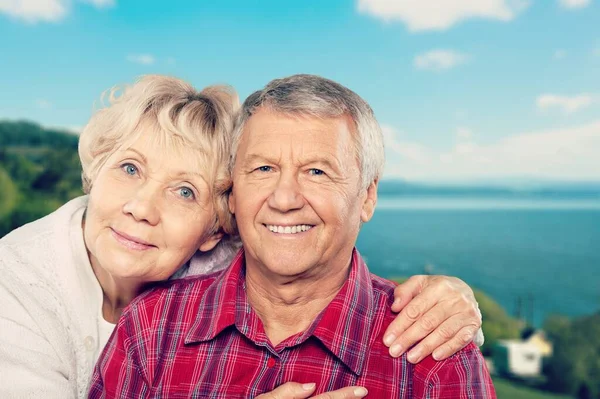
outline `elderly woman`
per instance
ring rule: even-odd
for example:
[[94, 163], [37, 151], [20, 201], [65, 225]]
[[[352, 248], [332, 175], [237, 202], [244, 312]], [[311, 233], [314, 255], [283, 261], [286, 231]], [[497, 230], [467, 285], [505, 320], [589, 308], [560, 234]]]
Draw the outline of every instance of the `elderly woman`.
[[[94, 115], [81, 134], [79, 147], [85, 196], [72, 200], [48, 216], [15, 230], [0, 241], [0, 397], [84, 397], [93, 367], [123, 309], [140, 293], [159, 281], [196, 273], [206, 273], [226, 267], [237, 244], [235, 239], [222, 240], [223, 236], [235, 236], [235, 222], [227, 210], [227, 196], [231, 185], [227, 170], [233, 119], [237, 108], [237, 96], [227, 87], [209, 87], [199, 92], [186, 83], [173, 78], [146, 76], [117, 96], [111, 91], [111, 104]], [[389, 346], [419, 316], [426, 315], [425, 329], [410, 327], [412, 343], [430, 333], [428, 353], [445, 342], [447, 356], [460, 348], [458, 338], [469, 341], [480, 324], [480, 318], [472, 316], [477, 306], [467, 286], [454, 278], [415, 279], [396, 291], [398, 310], [416, 295], [408, 308], [419, 312], [403, 311], [385, 339]], [[282, 396], [298, 387], [287, 384], [279, 392]]]

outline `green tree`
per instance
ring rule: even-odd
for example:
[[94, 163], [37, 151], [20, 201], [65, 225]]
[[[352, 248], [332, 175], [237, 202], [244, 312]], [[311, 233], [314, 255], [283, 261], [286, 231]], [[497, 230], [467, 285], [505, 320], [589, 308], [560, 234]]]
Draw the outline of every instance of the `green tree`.
[[475, 296], [478, 302], [482, 314], [483, 322], [483, 327], [485, 338], [485, 342], [481, 349], [484, 355], [489, 356], [494, 345], [499, 339], [514, 339], [519, 338], [522, 327], [522, 323], [508, 315], [504, 309], [496, 302], [491, 298], [479, 290], [474, 290]]
[[70, 199], [82, 194], [80, 173], [81, 169], [77, 152], [78, 137], [69, 133], [46, 129], [29, 122], [0, 122], [0, 237], [24, 224], [44, 216], [53, 211]]
[[24, 189], [28, 189], [40, 173], [41, 171], [41, 166], [37, 165], [22, 154], [13, 152], [9, 152], [3, 149], [0, 153], [0, 165], [3, 165], [15, 184]]
[[16, 185], [13, 182], [11, 178], [4, 168], [0, 165], [0, 219], [4, 218], [11, 213], [17, 204], [18, 192]]
[[0, 167], [0, 237], [4, 235], [10, 231], [12, 226], [10, 219], [13, 212], [17, 205], [19, 193], [17, 188], [9, 175], [1, 165]]
[[17, 146], [34, 146], [32, 147], [47, 146], [53, 148], [64, 148], [77, 149], [78, 137], [65, 131], [61, 131], [53, 129], [46, 129], [37, 124], [31, 122], [23, 121], [12, 122], [3, 120], [0, 124], [0, 147]]
[[544, 372], [548, 380], [548, 387], [551, 391], [568, 393], [582, 399], [600, 398], [600, 312], [593, 315], [579, 318], [571, 321], [563, 317], [555, 316], [549, 318], [545, 323], [544, 327], [554, 346], [553, 354], [544, 367]]

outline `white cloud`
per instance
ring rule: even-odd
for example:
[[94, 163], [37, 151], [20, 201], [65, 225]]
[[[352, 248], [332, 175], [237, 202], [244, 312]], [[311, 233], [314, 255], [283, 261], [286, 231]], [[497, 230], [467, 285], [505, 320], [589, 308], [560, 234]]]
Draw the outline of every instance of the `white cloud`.
[[82, 1], [93, 5], [98, 8], [104, 8], [111, 7], [115, 5], [115, 0], [80, 0]]
[[453, 50], [437, 49], [417, 55], [414, 59], [413, 63], [416, 68], [425, 70], [440, 71], [452, 68], [464, 63], [468, 60], [468, 56]]
[[[491, 178], [514, 177], [543, 178], [567, 180], [598, 180], [600, 167], [600, 120], [589, 124], [562, 129], [556, 129], [538, 132], [528, 132], [508, 137], [493, 143], [484, 145], [473, 142], [460, 142], [448, 150], [436, 150], [415, 142], [395, 140], [391, 147], [386, 140], [386, 150], [387, 162], [384, 178], [403, 178], [413, 180], [444, 181]], [[408, 150], [408, 157], [406, 148], [418, 148], [418, 159], [413, 158], [412, 150]], [[388, 135], [394, 135], [394, 129], [388, 126]]]
[[[6, 14], [14, 19], [21, 20], [28, 23], [47, 22], [60, 22], [68, 15], [72, 7], [73, 2], [70, 0], [0, 0], [0, 13]], [[115, 5], [115, 0], [78, 0], [82, 2], [88, 3], [97, 8], [103, 8]]]
[[571, 114], [592, 104], [593, 100], [592, 96], [588, 94], [582, 94], [570, 97], [568, 96], [563, 96], [552, 94], [544, 94], [539, 96], [536, 100], [537, 107], [542, 110], [546, 110], [550, 108], [559, 108], [566, 114]]
[[43, 109], [49, 109], [53, 106], [52, 105], [48, 100], [44, 99], [36, 99], [35, 103], [38, 108]]
[[559, 3], [562, 7], [570, 9], [575, 9], [584, 8], [591, 4], [591, 0], [559, 0]]
[[127, 61], [144, 65], [151, 65], [155, 63], [155, 59], [154, 56], [147, 54], [131, 54], [126, 57]]
[[423, 146], [417, 143], [400, 140], [400, 133], [398, 132], [392, 127], [388, 125], [382, 125], [382, 133], [383, 133], [386, 150], [398, 155], [411, 162], [419, 164], [428, 162], [429, 155], [427, 149]]
[[398, 20], [406, 24], [409, 31], [415, 32], [429, 30], [445, 30], [466, 19], [481, 18], [509, 21], [515, 18], [517, 14], [529, 5], [529, 0], [404, 0], [357, 0], [357, 7], [359, 12], [371, 15], [387, 22]]
[[563, 49], [558, 49], [554, 51], [553, 58], [556, 60], [564, 59], [567, 55], [567, 52]]
[[42, 1], [32, 0], [0, 0], [0, 13], [4, 13], [13, 18], [21, 20], [30, 23], [34, 23], [39, 21], [50, 22], [57, 22], [63, 19], [66, 15], [68, 11], [68, 6], [64, 0], [46, 0]]
[[472, 130], [466, 127], [458, 127], [456, 133], [457, 138], [460, 140], [468, 140], [472, 139], [473, 135], [473, 134]]

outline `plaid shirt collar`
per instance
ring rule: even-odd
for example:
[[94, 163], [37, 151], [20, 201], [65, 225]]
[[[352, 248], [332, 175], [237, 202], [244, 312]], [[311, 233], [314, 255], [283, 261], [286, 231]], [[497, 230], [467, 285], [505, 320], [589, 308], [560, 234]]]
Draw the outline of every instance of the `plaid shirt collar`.
[[[288, 338], [279, 344], [274, 350], [280, 350], [298, 345], [312, 336], [321, 341], [326, 348], [357, 375], [361, 375], [365, 357], [360, 355], [368, 352], [371, 342], [370, 332], [375, 312], [371, 278], [367, 266], [355, 248], [352, 255], [351, 267], [348, 279], [331, 303], [321, 312], [307, 330]], [[185, 344], [207, 341], [213, 339], [227, 328], [234, 326], [240, 332], [259, 346], [270, 346], [261, 321], [251, 307], [248, 301], [245, 288], [245, 260], [242, 248], [230, 265], [223, 273], [207, 290], [198, 310], [199, 314], [185, 336]]]

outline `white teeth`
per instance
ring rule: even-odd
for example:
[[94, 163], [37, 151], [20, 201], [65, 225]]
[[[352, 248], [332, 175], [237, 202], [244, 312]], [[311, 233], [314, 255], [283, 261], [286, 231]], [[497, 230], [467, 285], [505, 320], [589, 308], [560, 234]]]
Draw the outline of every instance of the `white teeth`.
[[307, 225], [284, 226], [269, 225], [265, 225], [269, 230], [269, 231], [280, 234], [294, 234], [307, 231], [313, 226]]

